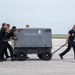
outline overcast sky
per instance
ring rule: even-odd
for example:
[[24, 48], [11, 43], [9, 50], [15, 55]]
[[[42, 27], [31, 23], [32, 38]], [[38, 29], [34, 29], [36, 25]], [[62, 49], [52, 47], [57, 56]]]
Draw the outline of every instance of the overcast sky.
[[4, 22], [11, 24], [11, 26], [15, 25], [19, 28], [24, 28], [26, 24], [29, 24], [31, 28], [35, 27], [34, 28], [40, 27], [38, 28], [51, 28], [54, 35], [55, 34], [67, 34], [68, 32], [72, 27], [75, 23], [75, 0], [0, 0], [0, 25]]

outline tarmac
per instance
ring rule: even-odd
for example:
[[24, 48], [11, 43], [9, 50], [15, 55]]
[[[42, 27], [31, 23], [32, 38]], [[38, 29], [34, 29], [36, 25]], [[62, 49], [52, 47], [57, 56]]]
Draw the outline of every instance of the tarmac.
[[[31, 58], [26, 60], [27, 61], [16, 61], [18, 60], [11, 62], [9, 58], [8, 61], [0, 62], [0, 75], [75, 75], [75, 63], [73, 49], [71, 49], [71, 51], [65, 55], [63, 60], [60, 59], [59, 54], [67, 48], [67, 46], [65, 46], [52, 56], [52, 59], [49, 61], [40, 60], [37, 56], [38, 55], [32, 54], [34, 55], [27, 55]], [[53, 45], [52, 52], [59, 48], [61, 46], [65, 43], [65, 39], [53, 39], [52, 41]]]

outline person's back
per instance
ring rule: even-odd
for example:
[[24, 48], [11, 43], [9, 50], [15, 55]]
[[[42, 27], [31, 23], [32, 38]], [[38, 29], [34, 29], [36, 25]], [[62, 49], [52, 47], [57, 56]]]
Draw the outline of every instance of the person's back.
[[10, 37], [14, 36], [14, 32], [11, 30], [7, 30], [5, 35], [3, 39], [1, 40], [3, 41], [7, 41], [11, 38]]
[[5, 28], [1, 28], [0, 33], [0, 42], [2, 40], [5, 34], [6, 29]]
[[75, 38], [75, 32], [72, 28], [69, 32], [70, 34], [68, 42], [69, 40], [69, 42], [73, 42]]
[[0, 30], [0, 47], [1, 49], [2, 40], [5, 35], [6, 30], [7, 26], [5, 22], [4, 24], [3, 22], [2, 27]]

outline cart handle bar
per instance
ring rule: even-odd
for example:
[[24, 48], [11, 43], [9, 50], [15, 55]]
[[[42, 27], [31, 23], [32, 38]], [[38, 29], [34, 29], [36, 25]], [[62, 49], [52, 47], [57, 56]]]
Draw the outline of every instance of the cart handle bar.
[[61, 49], [61, 48], [65, 46], [67, 44], [65, 44], [63, 45], [55, 51], [52, 53], [52, 55]]

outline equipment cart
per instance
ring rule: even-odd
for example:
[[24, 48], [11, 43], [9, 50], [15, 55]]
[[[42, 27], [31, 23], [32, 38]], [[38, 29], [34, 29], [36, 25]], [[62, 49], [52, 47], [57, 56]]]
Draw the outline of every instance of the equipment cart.
[[46, 60], [50, 60], [52, 57], [51, 48], [52, 50], [52, 34], [51, 29], [41, 28], [29, 28], [25, 29], [20, 29], [17, 31], [17, 35], [16, 35], [18, 38], [19, 39], [15, 41], [14, 48], [14, 56], [15, 54], [18, 59], [19, 60], [24, 61], [22, 60], [26, 60], [27, 54], [37, 54], [37, 56], [41, 59]]

